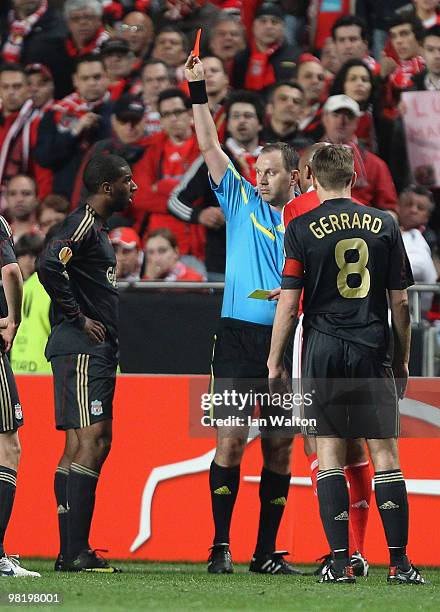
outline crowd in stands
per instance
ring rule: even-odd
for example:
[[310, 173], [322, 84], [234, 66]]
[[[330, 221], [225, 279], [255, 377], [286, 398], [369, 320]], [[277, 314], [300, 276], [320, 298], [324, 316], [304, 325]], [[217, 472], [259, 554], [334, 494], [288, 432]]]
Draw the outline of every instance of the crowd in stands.
[[[357, 175], [353, 196], [366, 205], [388, 210], [400, 223], [416, 281], [434, 283], [438, 278], [437, 247], [440, 229], [440, 156], [433, 154], [433, 165], [416, 169], [410, 166], [404, 121], [408, 110], [401, 93], [417, 91], [429, 125], [435, 123], [433, 107], [425, 105], [424, 92], [440, 91], [440, 3], [435, 0], [366, 0], [331, 2], [315, 0], [1, 0], [0, 11], [0, 211], [10, 222], [25, 280], [33, 276], [35, 258], [49, 229], [88, 197], [81, 180], [85, 164], [95, 154], [117, 153], [128, 160], [138, 187], [131, 210], [112, 219], [111, 239], [116, 248], [119, 280], [223, 280], [226, 241], [224, 216], [210, 187], [207, 170], [196, 141], [183, 65], [193, 44], [197, 28], [202, 27], [201, 57], [204, 65], [209, 104], [222, 143], [236, 169], [250, 182], [255, 184], [255, 161], [264, 143], [282, 140], [300, 150], [317, 140], [345, 144], [353, 148]], [[434, 320], [429, 295], [422, 308]]]

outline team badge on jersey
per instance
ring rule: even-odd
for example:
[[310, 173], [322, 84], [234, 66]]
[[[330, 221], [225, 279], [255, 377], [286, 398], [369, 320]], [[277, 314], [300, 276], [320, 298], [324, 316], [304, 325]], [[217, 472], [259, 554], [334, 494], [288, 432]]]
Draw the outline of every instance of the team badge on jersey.
[[91, 414], [94, 416], [99, 416], [103, 414], [103, 409], [102, 402], [98, 400], [95, 400], [91, 402]]
[[71, 258], [73, 254], [71, 249], [68, 247], [63, 247], [60, 251], [58, 256], [61, 262], [65, 265], [66, 265]]
[[106, 274], [108, 282], [111, 284], [115, 287], [116, 287], [116, 280], [117, 282], [116, 275], [116, 268], [112, 266], [110, 266], [107, 270]]
[[21, 420], [23, 419], [23, 415], [22, 408], [20, 404], [21, 403], [17, 403], [14, 407], [15, 412], [15, 416], [17, 420]]

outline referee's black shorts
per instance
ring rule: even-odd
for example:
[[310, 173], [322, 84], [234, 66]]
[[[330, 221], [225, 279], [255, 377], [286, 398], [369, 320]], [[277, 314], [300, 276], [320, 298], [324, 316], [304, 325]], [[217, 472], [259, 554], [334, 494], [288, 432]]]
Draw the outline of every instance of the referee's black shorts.
[[[227, 391], [235, 391], [244, 397], [248, 394], [249, 399], [239, 412], [232, 405], [212, 405], [210, 415], [212, 419], [223, 419], [229, 416], [238, 416], [242, 418], [257, 416], [268, 418], [269, 414], [274, 415], [279, 414], [286, 418], [286, 411], [280, 407], [271, 405], [269, 391], [267, 362], [270, 350], [272, 326], [265, 325], [222, 317], [214, 341], [211, 369], [210, 394], [221, 394]], [[260, 427], [261, 432], [279, 431], [279, 426]], [[256, 394], [259, 411], [259, 415], [255, 415], [256, 405], [254, 399]], [[297, 430], [293, 432], [286, 432], [285, 435], [296, 434]]]
[[12, 431], [16, 431], [19, 427], [23, 425], [23, 415], [16, 384], [12, 370], [6, 354], [0, 353], [0, 433], [4, 433]]
[[117, 362], [110, 361], [99, 356], [84, 354], [71, 354], [52, 357], [51, 362], [54, 380], [55, 398], [55, 412], [56, 428], [61, 430], [76, 429], [87, 427], [103, 420], [112, 419], [112, 410], [116, 379]]
[[380, 360], [374, 358], [374, 351], [318, 331], [310, 327], [304, 334], [302, 365], [303, 392], [310, 392], [314, 400], [309, 404], [304, 406], [304, 418], [316, 420], [316, 424], [308, 426], [307, 434], [325, 437], [382, 439], [398, 437], [400, 424], [398, 402], [394, 378], [391, 368], [384, 366]]

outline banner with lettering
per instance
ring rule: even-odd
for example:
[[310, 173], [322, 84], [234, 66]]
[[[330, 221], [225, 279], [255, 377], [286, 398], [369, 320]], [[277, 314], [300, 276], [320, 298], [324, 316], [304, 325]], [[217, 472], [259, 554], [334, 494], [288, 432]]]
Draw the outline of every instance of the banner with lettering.
[[406, 139], [407, 152], [411, 171], [416, 182], [429, 188], [440, 187], [440, 97], [438, 91], [419, 91], [417, 92], [403, 92], [402, 99], [404, 110], [403, 117]]

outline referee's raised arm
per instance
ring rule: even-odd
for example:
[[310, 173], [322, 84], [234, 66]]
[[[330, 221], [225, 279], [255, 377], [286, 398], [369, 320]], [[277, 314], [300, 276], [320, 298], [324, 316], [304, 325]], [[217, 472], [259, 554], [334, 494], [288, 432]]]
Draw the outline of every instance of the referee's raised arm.
[[221, 148], [215, 124], [210, 112], [208, 105], [208, 100], [206, 91], [203, 66], [201, 60], [191, 52], [185, 65], [185, 75], [188, 81], [192, 104], [195, 129], [200, 150], [204, 158], [213, 181], [218, 185], [221, 181], [229, 165], [229, 159]]

